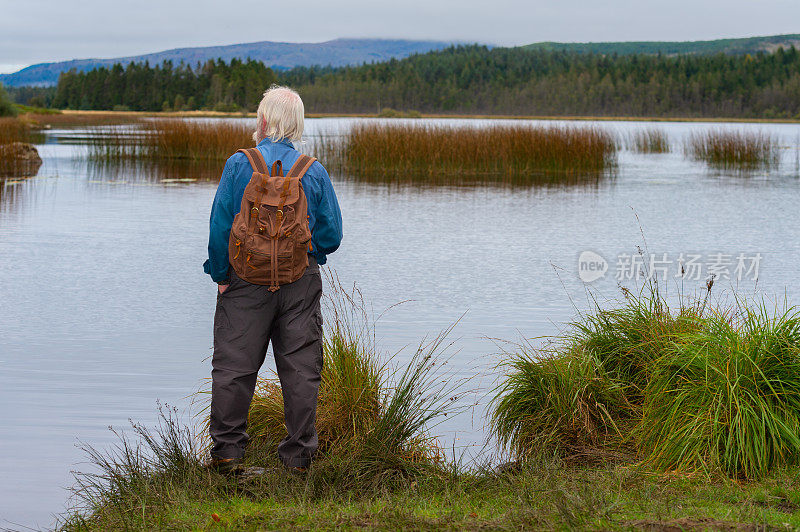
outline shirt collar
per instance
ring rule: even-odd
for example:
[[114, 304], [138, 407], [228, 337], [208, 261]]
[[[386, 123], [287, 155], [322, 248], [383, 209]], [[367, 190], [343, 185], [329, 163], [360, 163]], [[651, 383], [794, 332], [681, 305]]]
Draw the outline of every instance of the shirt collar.
[[259, 141], [258, 146], [273, 144], [281, 144], [289, 147], [294, 148], [293, 144], [289, 140], [288, 138], [285, 138], [275, 141], [269, 138], [265, 138], [260, 143]]

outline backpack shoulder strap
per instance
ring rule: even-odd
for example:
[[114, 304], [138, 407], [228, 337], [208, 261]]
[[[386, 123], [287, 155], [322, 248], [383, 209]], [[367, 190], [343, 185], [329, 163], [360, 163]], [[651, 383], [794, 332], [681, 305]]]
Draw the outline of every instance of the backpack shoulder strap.
[[302, 177], [307, 172], [310, 167], [317, 159], [303, 154], [302, 153], [286, 175], [288, 177]]
[[254, 148], [242, 149], [237, 150], [237, 152], [241, 152], [246, 155], [253, 169], [257, 172], [263, 174], [270, 174], [263, 156], [258, 148], [252, 147]]

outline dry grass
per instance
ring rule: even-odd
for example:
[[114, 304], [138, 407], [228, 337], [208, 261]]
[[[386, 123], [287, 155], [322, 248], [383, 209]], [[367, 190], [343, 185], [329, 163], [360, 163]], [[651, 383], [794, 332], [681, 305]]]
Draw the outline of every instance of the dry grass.
[[778, 163], [778, 142], [771, 134], [763, 132], [734, 131], [730, 130], [717, 129], [698, 133], [691, 134], [687, 142], [686, 151], [694, 159], [704, 161], [713, 166], [724, 168], [733, 168], [750, 169], [768, 167]]
[[[442, 463], [443, 452], [426, 431], [434, 421], [456, 412], [461, 408], [454, 402], [466, 392], [460, 389], [461, 381], [441, 372], [443, 341], [449, 330], [433, 340], [422, 344], [408, 363], [398, 371], [392, 371], [380, 362], [375, 343], [374, 323], [357, 289], [348, 290], [332, 275], [328, 275], [329, 284], [332, 288], [325, 296], [328, 319], [323, 352], [324, 358], [316, 421], [321, 455], [347, 461], [354, 478], [386, 479], [397, 475], [404, 476], [423, 469], [432, 471]], [[252, 438], [249, 452], [251, 456], [274, 456], [278, 443], [286, 434], [283, 413], [283, 400], [279, 383], [271, 379], [261, 379], [248, 415], [248, 433]]]
[[565, 177], [590, 174], [595, 176], [613, 167], [616, 161], [616, 145], [613, 136], [598, 128], [576, 127], [547, 127], [524, 125], [496, 125], [483, 128], [364, 122], [356, 125], [341, 138], [321, 137], [318, 141], [320, 156], [333, 168], [353, 177], [365, 179], [384, 179], [388, 177], [432, 183], [480, 180], [525, 182], [546, 176]]
[[17, 118], [0, 118], [0, 144], [8, 144], [14, 142], [30, 142], [31, 136], [30, 128], [22, 121]]
[[661, 129], [653, 128], [651, 129], [639, 130], [632, 133], [629, 138], [629, 148], [634, 151], [642, 153], [667, 153], [671, 150], [668, 135]]
[[149, 158], [156, 159], [226, 160], [238, 149], [254, 146], [252, 125], [243, 123], [217, 120], [154, 120], [147, 123], [144, 129], [147, 133], [146, 142], [146, 151]]
[[98, 129], [90, 142], [89, 156], [94, 160], [119, 161], [134, 159], [160, 161], [176, 160], [207, 161], [223, 161], [232, 155], [236, 150], [254, 145], [251, 126], [238, 122], [210, 120], [158, 119], [144, 122], [140, 129], [132, 131], [128, 128], [108, 128]]
[[136, 123], [141, 121], [141, 117], [134, 114], [116, 113], [88, 112], [83, 113], [69, 112], [56, 112], [43, 114], [31, 113], [27, 113], [21, 117], [34, 127], [43, 128], [60, 128], [83, 127], [101, 126], [131, 124]]
[[41, 164], [41, 160], [35, 150], [29, 145], [37, 140], [29, 126], [18, 118], [0, 118], [0, 177], [24, 177], [36, 175]]

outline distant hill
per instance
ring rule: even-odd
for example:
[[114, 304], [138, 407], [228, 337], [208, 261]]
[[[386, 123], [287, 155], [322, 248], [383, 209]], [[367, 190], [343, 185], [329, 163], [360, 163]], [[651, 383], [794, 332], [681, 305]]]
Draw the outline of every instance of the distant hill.
[[221, 58], [226, 61], [236, 58], [258, 60], [275, 69], [287, 69], [297, 66], [341, 66], [383, 61], [393, 58], [403, 58], [415, 53], [422, 53], [447, 47], [452, 43], [440, 41], [393, 40], [373, 39], [337, 39], [320, 43], [286, 43], [269, 41], [221, 46], [182, 48], [135, 56], [104, 59], [82, 59], [33, 65], [11, 74], [0, 74], [0, 82], [8, 86], [51, 86], [56, 84], [60, 73], [74, 68], [79, 71], [86, 71], [103, 66], [110, 66], [116, 63], [148, 62], [152, 65], [159, 64], [165, 60], [171, 60], [176, 65], [182, 61], [192, 65], [212, 59]]
[[523, 48], [531, 49], [603, 54], [610, 55], [615, 53], [620, 55], [641, 54], [656, 54], [661, 53], [667, 55], [690, 54], [711, 54], [715, 53], [738, 54], [756, 53], [760, 51], [767, 52], [772, 52], [781, 47], [788, 48], [792, 46], [800, 49], [800, 34], [783, 35], [702, 41], [668, 42], [649, 41], [580, 43], [541, 42], [523, 46]]

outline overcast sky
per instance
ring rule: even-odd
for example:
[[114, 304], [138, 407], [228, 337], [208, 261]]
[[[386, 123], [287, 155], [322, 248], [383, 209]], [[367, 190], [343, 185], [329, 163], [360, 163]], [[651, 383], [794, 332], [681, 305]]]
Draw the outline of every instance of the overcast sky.
[[411, 0], [387, 2], [380, 0], [235, 0], [219, 1], [197, 0], [0, 0], [0, 72], [9, 72], [34, 63], [93, 57], [114, 57], [146, 53], [179, 47], [216, 45], [258, 41], [319, 42], [340, 37], [366, 37], [452, 40], [512, 45], [543, 41], [697, 40], [800, 32], [800, 0], [464, 0]]

